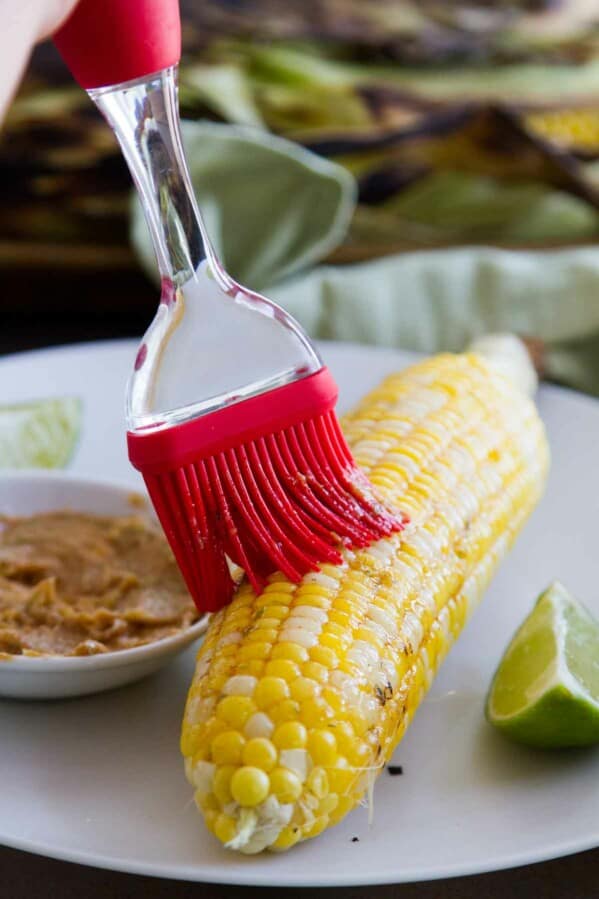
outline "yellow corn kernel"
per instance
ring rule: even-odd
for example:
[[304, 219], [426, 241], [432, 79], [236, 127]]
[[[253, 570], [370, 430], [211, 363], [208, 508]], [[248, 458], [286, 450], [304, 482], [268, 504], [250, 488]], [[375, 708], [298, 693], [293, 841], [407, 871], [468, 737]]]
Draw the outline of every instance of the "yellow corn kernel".
[[343, 695], [336, 690], [325, 686], [321, 692], [321, 696], [324, 702], [328, 704], [335, 714], [337, 718], [341, 718], [341, 713], [345, 708], [347, 704]]
[[341, 794], [337, 796], [337, 803], [334, 809], [329, 813], [332, 821], [337, 822], [341, 820], [355, 805], [355, 798], [353, 794]]
[[271, 638], [273, 643], [277, 637], [280, 626], [280, 620], [278, 617], [269, 615], [270, 616], [265, 615], [259, 619], [256, 625], [257, 628], [261, 630], [275, 630], [275, 635]]
[[273, 628], [265, 628], [262, 621], [256, 629], [248, 634], [246, 638], [249, 643], [258, 643], [267, 644], [271, 646], [277, 638], [278, 634], [277, 630]]
[[282, 678], [289, 683], [300, 675], [300, 670], [298, 665], [289, 659], [275, 659], [270, 661], [269, 661], [266, 667], [266, 673], [270, 676]]
[[[320, 609], [327, 612], [331, 607], [331, 597], [314, 594], [306, 595], [302, 593], [301, 598], [301, 605], [309, 608]], [[298, 598], [300, 595], [300, 591], [303, 589], [298, 590]]]
[[372, 751], [369, 745], [362, 740], [356, 737], [349, 742], [344, 749], [344, 754], [349, 764], [356, 768], [367, 767], [372, 759]]
[[303, 700], [313, 698], [318, 695], [319, 685], [314, 681], [304, 677], [300, 677], [291, 682], [290, 689], [291, 698], [300, 702]]
[[246, 660], [246, 663], [240, 663], [240, 669], [242, 664], [246, 668], [243, 672], [240, 670], [239, 673], [245, 673], [257, 677], [261, 677], [264, 671], [265, 663], [263, 660], [256, 659]]
[[269, 592], [267, 587], [260, 597], [257, 598], [257, 608], [267, 608], [270, 615], [270, 609], [274, 606], [288, 606], [292, 601], [292, 595], [287, 592]]
[[280, 573], [275, 573], [272, 577], [264, 591], [264, 595], [271, 597], [277, 595], [284, 597], [284, 598], [293, 594], [294, 590], [294, 585], [289, 583]]
[[214, 793], [208, 793], [201, 795], [198, 790], [196, 793], [196, 804], [204, 811], [211, 810], [220, 811], [220, 805], [218, 799]]
[[354, 633], [355, 640], [362, 640], [372, 645], [381, 656], [384, 651], [384, 644], [382, 640], [368, 628], [360, 627]]
[[347, 761], [343, 758], [339, 758], [334, 766], [327, 769], [328, 773], [328, 780], [331, 791], [339, 795], [342, 795], [348, 792], [356, 779], [356, 773], [354, 769], [348, 766]]
[[202, 731], [202, 725], [193, 725], [183, 729], [182, 734], [181, 733], [180, 746], [181, 752], [185, 758], [193, 756], [197, 753]]
[[269, 658], [272, 647], [272, 643], [260, 642], [247, 642], [238, 651], [238, 658], [240, 661], [261, 660], [265, 660]]
[[345, 654], [346, 649], [351, 645], [352, 640], [351, 633], [346, 633], [340, 635], [332, 632], [328, 629], [323, 631], [320, 636], [320, 646], [330, 649], [335, 655], [337, 665], [339, 661], [339, 657]]
[[280, 659], [287, 660], [300, 664], [308, 661], [309, 657], [308, 651], [303, 647], [288, 641], [283, 641], [274, 646], [272, 653], [272, 660]]
[[234, 773], [238, 770], [235, 766], [230, 765], [226, 765], [218, 768], [214, 775], [213, 790], [214, 794], [223, 807], [232, 800], [231, 786], [231, 780]]
[[204, 745], [210, 745], [213, 739], [219, 734], [223, 732], [228, 728], [225, 722], [216, 716], [211, 716], [202, 727], [201, 734], [201, 740]]
[[205, 745], [202, 740], [196, 751], [192, 756], [190, 752], [190, 755], [193, 758], [194, 764], [200, 761], [206, 761], [210, 758], [211, 752], [209, 745]]
[[279, 703], [275, 706], [269, 709], [269, 714], [274, 724], [279, 725], [292, 720], [296, 719], [301, 705], [295, 700], [291, 699], [287, 699]]
[[245, 741], [242, 735], [236, 731], [223, 731], [214, 738], [211, 745], [211, 751], [212, 759], [216, 765], [238, 764], [240, 761]]
[[272, 738], [274, 744], [279, 750], [284, 749], [290, 749], [305, 748], [308, 736], [307, 731], [303, 724], [297, 721], [289, 721], [278, 726], [275, 731]]
[[237, 823], [235, 819], [224, 813], [220, 813], [216, 818], [213, 831], [215, 836], [223, 843], [227, 843], [232, 840], [233, 840], [237, 833]]
[[334, 669], [338, 664], [338, 658], [335, 652], [331, 649], [323, 645], [316, 645], [310, 649], [310, 659], [322, 665], [328, 669]]
[[242, 729], [245, 723], [255, 710], [255, 705], [249, 697], [232, 695], [224, 698], [217, 704], [217, 715], [223, 722], [233, 728]]
[[233, 656], [237, 654], [237, 649], [235, 645], [225, 645], [219, 647], [218, 652], [219, 658], [222, 659], [226, 658], [229, 656]]
[[204, 817], [205, 822], [208, 830], [213, 834], [215, 830], [215, 825], [219, 814], [216, 810], [208, 809], [203, 811]]
[[330, 645], [326, 642], [327, 638], [337, 639], [337, 641], [351, 644], [352, 636], [351, 637], [352, 632], [346, 626], [338, 624], [331, 619], [332, 611], [327, 622], [327, 623], [323, 629], [321, 642], [325, 645]]
[[314, 820], [311, 826], [303, 834], [304, 838], [312, 838], [323, 832], [329, 824], [329, 819], [328, 815], [322, 815]]
[[331, 709], [322, 699], [315, 698], [306, 700], [300, 703], [301, 713], [301, 720], [307, 728], [320, 728], [326, 725], [330, 721], [333, 716]]
[[283, 605], [269, 604], [267, 608], [267, 614], [270, 619], [276, 619], [280, 621], [284, 620], [289, 614], [289, 608], [287, 605]]
[[335, 737], [339, 750], [342, 755], [346, 755], [349, 746], [352, 745], [355, 739], [355, 734], [351, 724], [347, 721], [336, 721], [334, 726], [331, 730]]
[[337, 809], [339, 801], [339, 797], [333, 793], [328, 793], [322, 800], [319, 806], [319, 810], [321, 814], [330, 815]]
[[302, 665], [302, 673], [304, 677], [315, 680], [319, 683], [323, 684], [327, 682], [329, 674], [328, 669], [323, 665], [313, 661], [308, 661]]
[[208, 679], [207, 684], [210, 692], [217, 694], [221, 692], [229, 676], [229, 668], [224, 673], [212, 673]]
[[270, 784], [273, 795], [277, 798], [280, 803], [284, 804], [296, 801], [300, 796], [302, 792], [302, 785], [300, 780], [296, 774], [289, 769], [278, 767], [273, 770], [270, 775]]
[[252, 807], [257, 805], [263, 801], [269, 793], [270, 783], [268, 775], [259, 768], [252, 766], [243, 766], [235, 771], [231, 779], [230, 788], [233, 799], [242, 806], [247, 807]]
[[300, 829], [296, 826], [288, 825], [281, 830], [276, 840], [272, 845], [272, 849], [277, 850], [285, 850], [290, 848], [301, 839]]
[[274, 676], [266, 676], [261, 679], [254, 690], [253, 699], [259, 709], [266, 709], [276, 704], [289, 697], [289, 687], [287, 683], [283, 678]]
[[276, 765], [277, 759], [277, 752], [271, 740], [257, 737], [249, 740], [243, 748], [242, 761], [245, 766], [256, 767], [261, 769], [268, 773]]
[[330, 613], [329, 616], [329, 621], [331, 624], [339, 626], [343, 631], [353, 630], [354, 619], [351, 613], [344, 610], [349, 604], [345, 601], [340, 603], [342, 607], [341, 609], [336, 605]]
[[323, 599], [322, 592], [323, 594], [323, 589], [321, 585], [317, 583], [304, 581], [298, 589], [298, 595], [301, 596], [302, 604], [308, 604], [304, 601], [311, 596]]
[[352, 726], [356, 736], [360, 737], [365, 735], [369, 728], [369, 721], [360, 709], [351, 709], [348, 713], [347, 717]]
[[314, 764], [326, 767], [335, 763], [338, 754], [337, 741], [333, 732], [325, 729], [315, 729], [308, 734], [307, 748]]

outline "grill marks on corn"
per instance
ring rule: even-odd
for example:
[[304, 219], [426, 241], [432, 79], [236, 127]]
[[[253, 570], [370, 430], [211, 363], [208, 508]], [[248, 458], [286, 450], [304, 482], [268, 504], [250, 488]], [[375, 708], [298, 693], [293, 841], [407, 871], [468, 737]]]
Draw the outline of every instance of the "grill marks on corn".
[[473, 357], [444, 357], [434, 359], [386, 381], [345, 421], [345, 431], [357, 460], [384, 495], [411, 514], [409, 529], [356, 553], [345, 552], [342, 566], [325, 565], [296, 586], [277, 574], [258, 598], [245, 583], [230, 606], [215, 616], [200, 655], [186, 710], [182, 741], [188, 774], [209, 828], [223, 841], [245, 851], [286, 848], [334, 823], [356, 804], [405, 731], [436, 670], [539, 494], [548, 457], [535, 408]]

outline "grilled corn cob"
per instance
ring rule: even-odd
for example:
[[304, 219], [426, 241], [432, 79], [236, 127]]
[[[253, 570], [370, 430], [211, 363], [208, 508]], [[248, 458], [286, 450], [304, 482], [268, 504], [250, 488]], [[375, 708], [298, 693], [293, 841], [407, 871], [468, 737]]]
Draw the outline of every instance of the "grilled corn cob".
[[199, 655], [185, 710], [181, 744], [187, 773], [209, 830], [227, 846], [246, 852], [285, 849], [337, 822], [357, 804], [402, 737], [438, 667], [540, 495], [549, 459], [544, 432], [533, 403], [504, 376], [491, 368], [481, 356], [439, 356], [389, 378], [344, 419], [344, 429], [357, 460], [384, 497], [411, 516], [409, 528], [362, 551], [345, 552], [342, 566], [325, 565], [296, 585], [275, 574], [259, 597], [243, 582], [231, 604], [214, 617]]
[[599, 114], [595, 108], [586, 108], [545, 111], [532, 113], [525, 117], [525, 123], [529, 129], [540, 137], [553, 143], [562, 149], [594, 156], [599, 152]]

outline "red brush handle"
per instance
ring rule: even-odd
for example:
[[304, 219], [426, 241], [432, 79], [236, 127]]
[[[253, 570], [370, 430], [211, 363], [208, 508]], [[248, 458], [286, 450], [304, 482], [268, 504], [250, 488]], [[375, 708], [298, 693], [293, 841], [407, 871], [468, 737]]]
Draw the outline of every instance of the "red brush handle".
[[181, 52], [181, 30], [178, 0], [80, 0], [73, 13], [54, 37], [57, 47], [78, 82], [86, 89], [110, 86], [146, 76], [178, 63]]

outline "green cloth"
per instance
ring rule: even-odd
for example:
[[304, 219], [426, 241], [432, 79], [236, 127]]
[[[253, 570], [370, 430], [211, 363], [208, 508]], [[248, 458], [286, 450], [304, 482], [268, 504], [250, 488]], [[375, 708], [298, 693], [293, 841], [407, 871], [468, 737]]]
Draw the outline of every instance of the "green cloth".
[[[505, 330], [541, 339], [546, 344], [545, 367], [550, 378], [599, 396], [599, 249], [583, 248], [554, 251], [506, 251], [483, 247], [405, 253], [345, 267], [316, 264], [342, 241], [355, 205], [355, 187], [348, 171], [285, 140], [255, 129], [186, 121], [184, 139], [197, 196], [209, 230], [227, 268], [240, 281], [267, 294], [291, 312], [314, 337], [355, 341], [429, 352], [462, 349], [474, 335]], [[138, 204], [133, 205], [132, 239], [146, 269], [156, 275], [153, 255]]]
[[[204, 122], [183, 122], [183, 138], [194, 188], [211, 239], [230, 272], [242, 283], [259, 290], [321, 260], [343, 240], [357, 200], [353, 176], [336, 165], [291, 142], [255, 129]], [[133, 242], [147, 271], [155, 276], [156, 268], [148, 233], [138, 201], [133, 199]]]
[[285, 284], [273, 285], [268, 294], [293, 314], [314, 336], [398, 347], [427, 352], [463, 349], [474, 336], [490, 332], [507, 331], [541, 339], [546, 344], [544, 364], [547, 377], [577, 389], [599, 395], [599, 249], [588, 248], [539, 252], [505, 251], [483, 247], [408, 253], [348, 267], [321, 266]]

